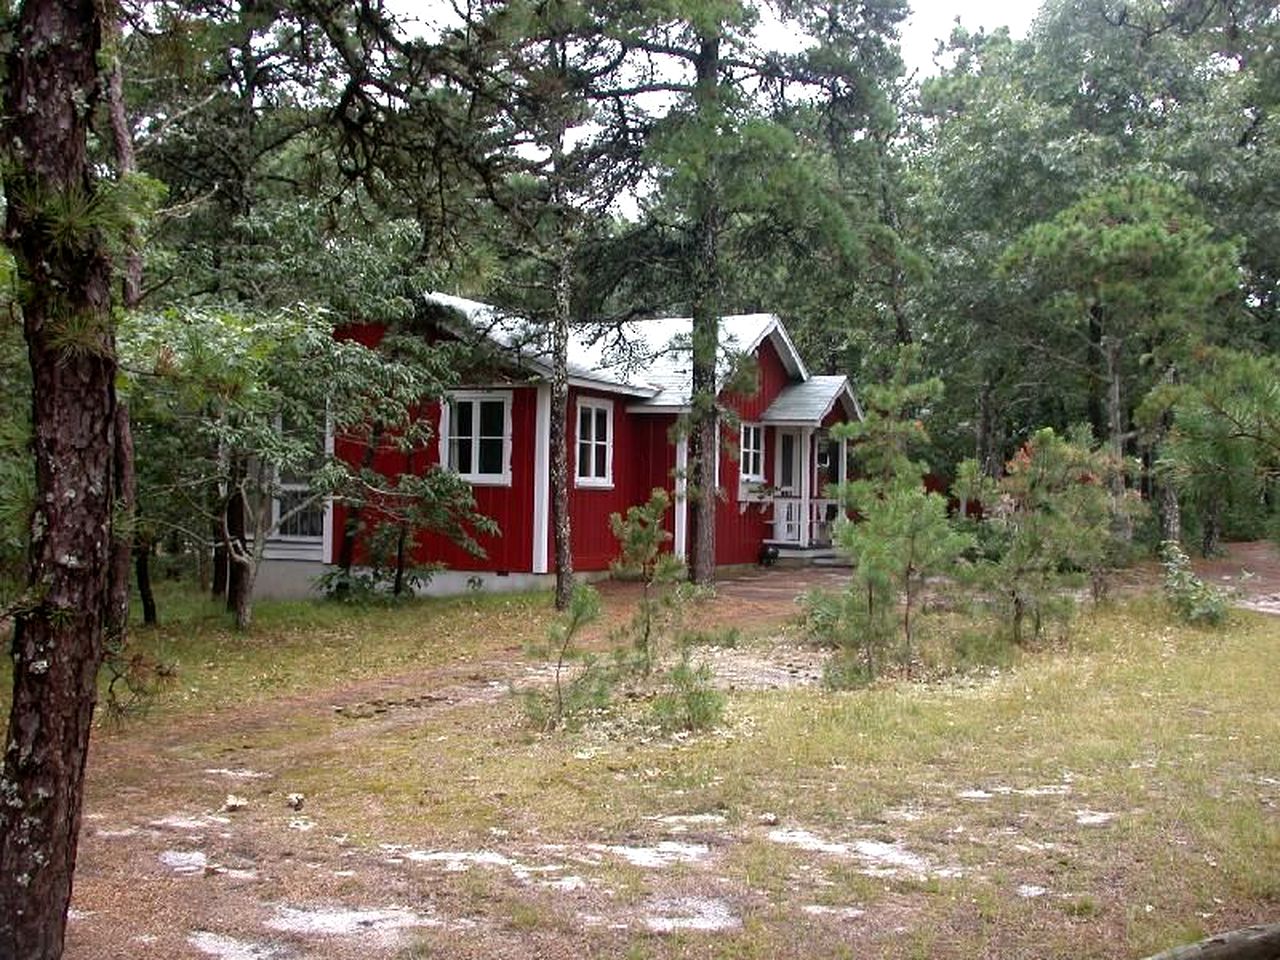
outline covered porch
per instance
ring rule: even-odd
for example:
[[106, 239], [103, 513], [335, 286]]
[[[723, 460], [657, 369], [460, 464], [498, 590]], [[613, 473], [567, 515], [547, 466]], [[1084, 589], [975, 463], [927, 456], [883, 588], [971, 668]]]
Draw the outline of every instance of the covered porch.
[[[849, 475], [848, 441], [831, 437], [830, 427], [862, 416], [845, 377], [816, 376], [803, 383], [792, 385], [782, 391], [761, 417], [759, 438], [748, 437], [744, 429], [744, 446], [755, 439], [770, 463], [758, 465], [759, 481], [751, 498], [765, 505], [770, 529], [764, 542], [794, 556], [814, 551], [819, 555], [832, 548], [834, 527], [842, 509], [831, 488], [845, 483]], [[744, 457], [744, 472], [748, 467], [748, 457]]]

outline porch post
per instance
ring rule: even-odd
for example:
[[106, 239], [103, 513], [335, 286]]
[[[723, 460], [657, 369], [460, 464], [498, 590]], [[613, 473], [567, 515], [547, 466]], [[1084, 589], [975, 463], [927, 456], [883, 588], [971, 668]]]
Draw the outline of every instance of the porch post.
[[800, 515], [801, 526], [800, 533], [800, 548], [809, 548], [811, 539], [811, 492], [813, 477], [813, 451], [812, 446], [813, 428], [807, 427], [802, 432], [801, 440]]
[[688, 453], [688, 440], [686, 436], [680, 436], [676, 445], [676, 475], [674, 483], [675, 497], [674, 538], [673, 547], [675, 556], [682, 561], [686, 559], [687, 524], [688, 518], [687, 481]]
[[837, 473], [837, 481], [839, 486], [843, 488], [847, 481], [847, 438], [841, 438], [839, 444], [839, 461]]

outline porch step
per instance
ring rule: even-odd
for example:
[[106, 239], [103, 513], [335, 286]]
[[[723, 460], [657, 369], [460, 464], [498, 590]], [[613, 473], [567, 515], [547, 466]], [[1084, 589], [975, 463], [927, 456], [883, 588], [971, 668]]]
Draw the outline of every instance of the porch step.
[[786, 562], [830, 566], [848, 566], [849, 564], [845, 557], [829, 545], [801, 547], [793, 543], [766, 540], [765, 543], [776, 548], [778, 552], [778, 561], [782, 563]]

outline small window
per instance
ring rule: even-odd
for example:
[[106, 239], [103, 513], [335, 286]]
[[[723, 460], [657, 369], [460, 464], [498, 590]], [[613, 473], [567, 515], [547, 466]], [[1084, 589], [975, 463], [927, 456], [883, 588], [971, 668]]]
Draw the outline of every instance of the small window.
[[759, 482], [764, 482], [764, 430], [761, 424], [743, 424], [741, 429], [740, 452], [741, 479]]
[[326, 438], [322, 432], [316, 437], [310, 428], [301, 428], [283, 414], [277, 419], [282, 435], [288, 439], [305, 439], [310, 451], [304, 462], [280, 468], [276, 472], [275, 494], [272, 506], [272, 524], [276, 529], [275, 538], [303, 540], [320, 540], [324, 532], [325, 503], [323, 498], [317, 497], [311, 488], [311, 478], [324, 464], [326, 453]]
[[577, 458], [576, 477], [578, 486], [612, 487], [612, 402], [602, 400], [580, 400], [578, 404], [577, 437]]
[[442, 438], [445, 444], [445, 461], [449, 469], [475, 484], [510, 485], [511, 393], [456, 394], [449, 400], [442, 428]]

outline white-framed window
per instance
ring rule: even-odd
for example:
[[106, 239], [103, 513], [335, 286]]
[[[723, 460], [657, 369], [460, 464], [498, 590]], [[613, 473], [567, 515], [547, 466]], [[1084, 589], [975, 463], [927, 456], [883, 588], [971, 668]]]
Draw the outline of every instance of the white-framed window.
[[607, 399], [579, 399], [577, 406], [577, 437], [576, 482], [579, 487], [612, 487], [613, 431], [613, 403]]
[[450, 394], [442, 410], [440, 435], [442, 463], [451, 471], [475, 485], [509, 486], [511, 482], [512, 391], [459, 391]]
[[324, 432], [317, 437], [310, 436], [283, 414], [277, 416], [277, 425], [283, 435], [289, 438], [301, 437], [314, 446], [304, 462], [276, 471], [275, 494], [273, 498], [271, 525], [275, 532], [272, 539], [316, 541], [324, 537], [325, 502], [323, 498], [317, 497], [311, 489], [311, 478], [322, 466], [329, 450], [327, 417]]
[[761, 424], [743, 423], [741, 429], [739, 453], [741, 479], [749, 481], [764, 482], [764, 428]]

